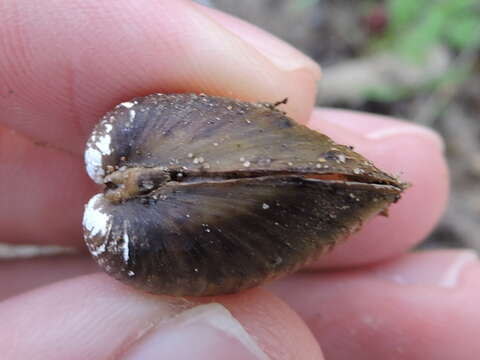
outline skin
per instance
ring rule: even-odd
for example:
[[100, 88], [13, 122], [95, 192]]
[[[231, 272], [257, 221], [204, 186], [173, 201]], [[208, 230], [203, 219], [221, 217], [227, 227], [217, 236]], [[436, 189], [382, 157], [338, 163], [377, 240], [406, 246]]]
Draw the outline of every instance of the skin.
[[[478, 310], [480, 267], [476, 258], [459, 251], [432, 251], [419, 254], [407, 253], [432, 230], [445, 208], [448, 190], [448, 174], [439, 139], [428, 132], [398, 120], [367, 114], [329, 109], [312, 109], [320, 69], [310, 59], [260, 30], [227, 15], [184, 1], [101, 2], [92, 0], [76, 1], [2, 0], [0, 4], [0, 155], [0, 182], [0, 227], [3, 241], [18, 244], [59, 244], [84, 248], [80, 227], [83, 205], [97, 189], [84, 172], [83, 151], [86, 138], [99, 117], [116, 103], [153, 92], [203, 92], [248, 100], [277, 101], [289, 96], [285, 110], [296, 120], [328, 135], [339, 142], [351, 145], [383, 169], [398, 174], [414, 185], [392, 209], [389, 218], [377, 218], [313, 267], [258, 290], [212, 299], [189, 299], [189, 304], [215, 301], [225, 306], [271, 359], [322, 359], [322, 352], [327, 359], [475, 359], [480, 347], [475, 335], [480, 329]], [[0, 348], [7, 359], [119, 359], [129, 352], [132, 341], [119, 342], [131, 331], [140, 331], [147, 318], [160, 322], [185, 309], [168, 297], [153, 296], [132, 290], [99, 273], [85, 252], [78, 256], [4, 262], [0, 263]], [[215, 349], [228, 354], [227, 342]]]

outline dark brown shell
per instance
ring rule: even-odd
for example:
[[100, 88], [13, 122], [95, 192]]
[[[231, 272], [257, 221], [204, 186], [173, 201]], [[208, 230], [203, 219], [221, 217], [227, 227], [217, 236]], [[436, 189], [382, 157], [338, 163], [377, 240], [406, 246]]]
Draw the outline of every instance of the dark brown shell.
[[154, 94], [121, 104], [102, 118], [88, 141], [85, 155], [88, 173], [95, 181], [106, 185], [105, 192], [94, 196], [87, 205], [84, 217], [85, 240], [95, 259], [105, 271], [121, 281], [150, 292], [171, 295], [213, 295], [237, 292], [291, 272], [314, 260], [359, 227], [369, 217], [383, 211], [398, 198], [404, 187], [399, 181], [376, 168], [373, 164], [346, 146], [336, 144], [327, 137], [295, 123], [273, 105], [248, 103], [224, 98], [190, 94]]

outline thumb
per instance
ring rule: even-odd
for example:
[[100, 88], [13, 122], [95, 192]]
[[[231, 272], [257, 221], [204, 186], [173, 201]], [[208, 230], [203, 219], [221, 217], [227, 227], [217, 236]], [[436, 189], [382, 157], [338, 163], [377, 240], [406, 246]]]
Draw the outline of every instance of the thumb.
[[306, 326], [291, 309], [276, 297], [258, 289], [239, 294], [202, 300], [203, 304], [194, 299], [163, 297], [136, 292], [102, 275], [88, 275], [47, 286], [6, 300], [0, 304], [0, 345], [4, 358], [11, 359], [87, 360], [110, 359], [146, 360], [153, 359], [234, 359], [279, 359], [284, 360], [323, 359], [317, 343]]

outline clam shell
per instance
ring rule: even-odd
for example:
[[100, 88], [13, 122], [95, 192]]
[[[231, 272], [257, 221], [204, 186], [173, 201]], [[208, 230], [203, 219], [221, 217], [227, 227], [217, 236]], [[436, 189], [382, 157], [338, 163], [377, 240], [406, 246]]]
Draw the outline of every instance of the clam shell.
[[204, 296], [238, 292], [292, 272], [313, 261], [361, 226], [368, 218], [387, 209], [390, 204], [398, 200], [404, 186], [399, 180], [379, 170], [369, 161], [346, 146], [336, 144], [326, 136], [297, 124], [272, 104], [250, 103], [225, 98], [191, 94], [155, 94], [122, 103], [104, 116], [88, 140], [85, 155], [87, 172], [94, 181], [105, 186], [104, 192], [93, 197], [86, 206], [83, 223], [86, 243], [94, 258], [106, 272], [125, 283], [152, 293], [185, 296]]

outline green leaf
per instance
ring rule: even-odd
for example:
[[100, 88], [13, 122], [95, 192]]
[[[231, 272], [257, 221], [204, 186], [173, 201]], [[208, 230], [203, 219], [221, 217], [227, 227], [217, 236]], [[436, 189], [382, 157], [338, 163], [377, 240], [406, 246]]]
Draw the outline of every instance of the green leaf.
[[398, 31], [412, 23], [412, 19], [418, 17], [418, 16], [424, 6], [424, 2], [420, 0], [389, 0], [387, 4], [388, 13], [390, 14], [390, 18], [392, 30]]
[[446, 40], [450, 45], [460, 49], [468, 48], [476, 46], [480, 43], [480, 18], [473, 16], [464, 19], [460, 22], [455, 21], [449, 24], [448, 29], [445, 33]]
[[400, 100], [404, 98], [408, 95], [409, 91], [407, 89], [401, 88], [393, 85], [391, 86], [380, 86], [372, 88], [368, 88], [364, 89], [363, 93], [363, 97], [366, 99], [376, 101], [388, 103], [393, 102]]
[[419, 61], [424, 57], [426, 53], [433, 45], [437, 44], [441, 41], [441, 37], [445, 23], [447, 17], [445, 13], [436, 8], [435, 8], [424, 18], [417, 24], [411, 25], [398, 40], [398, 41], [395, 47], [401, 54], [410, 59]]

